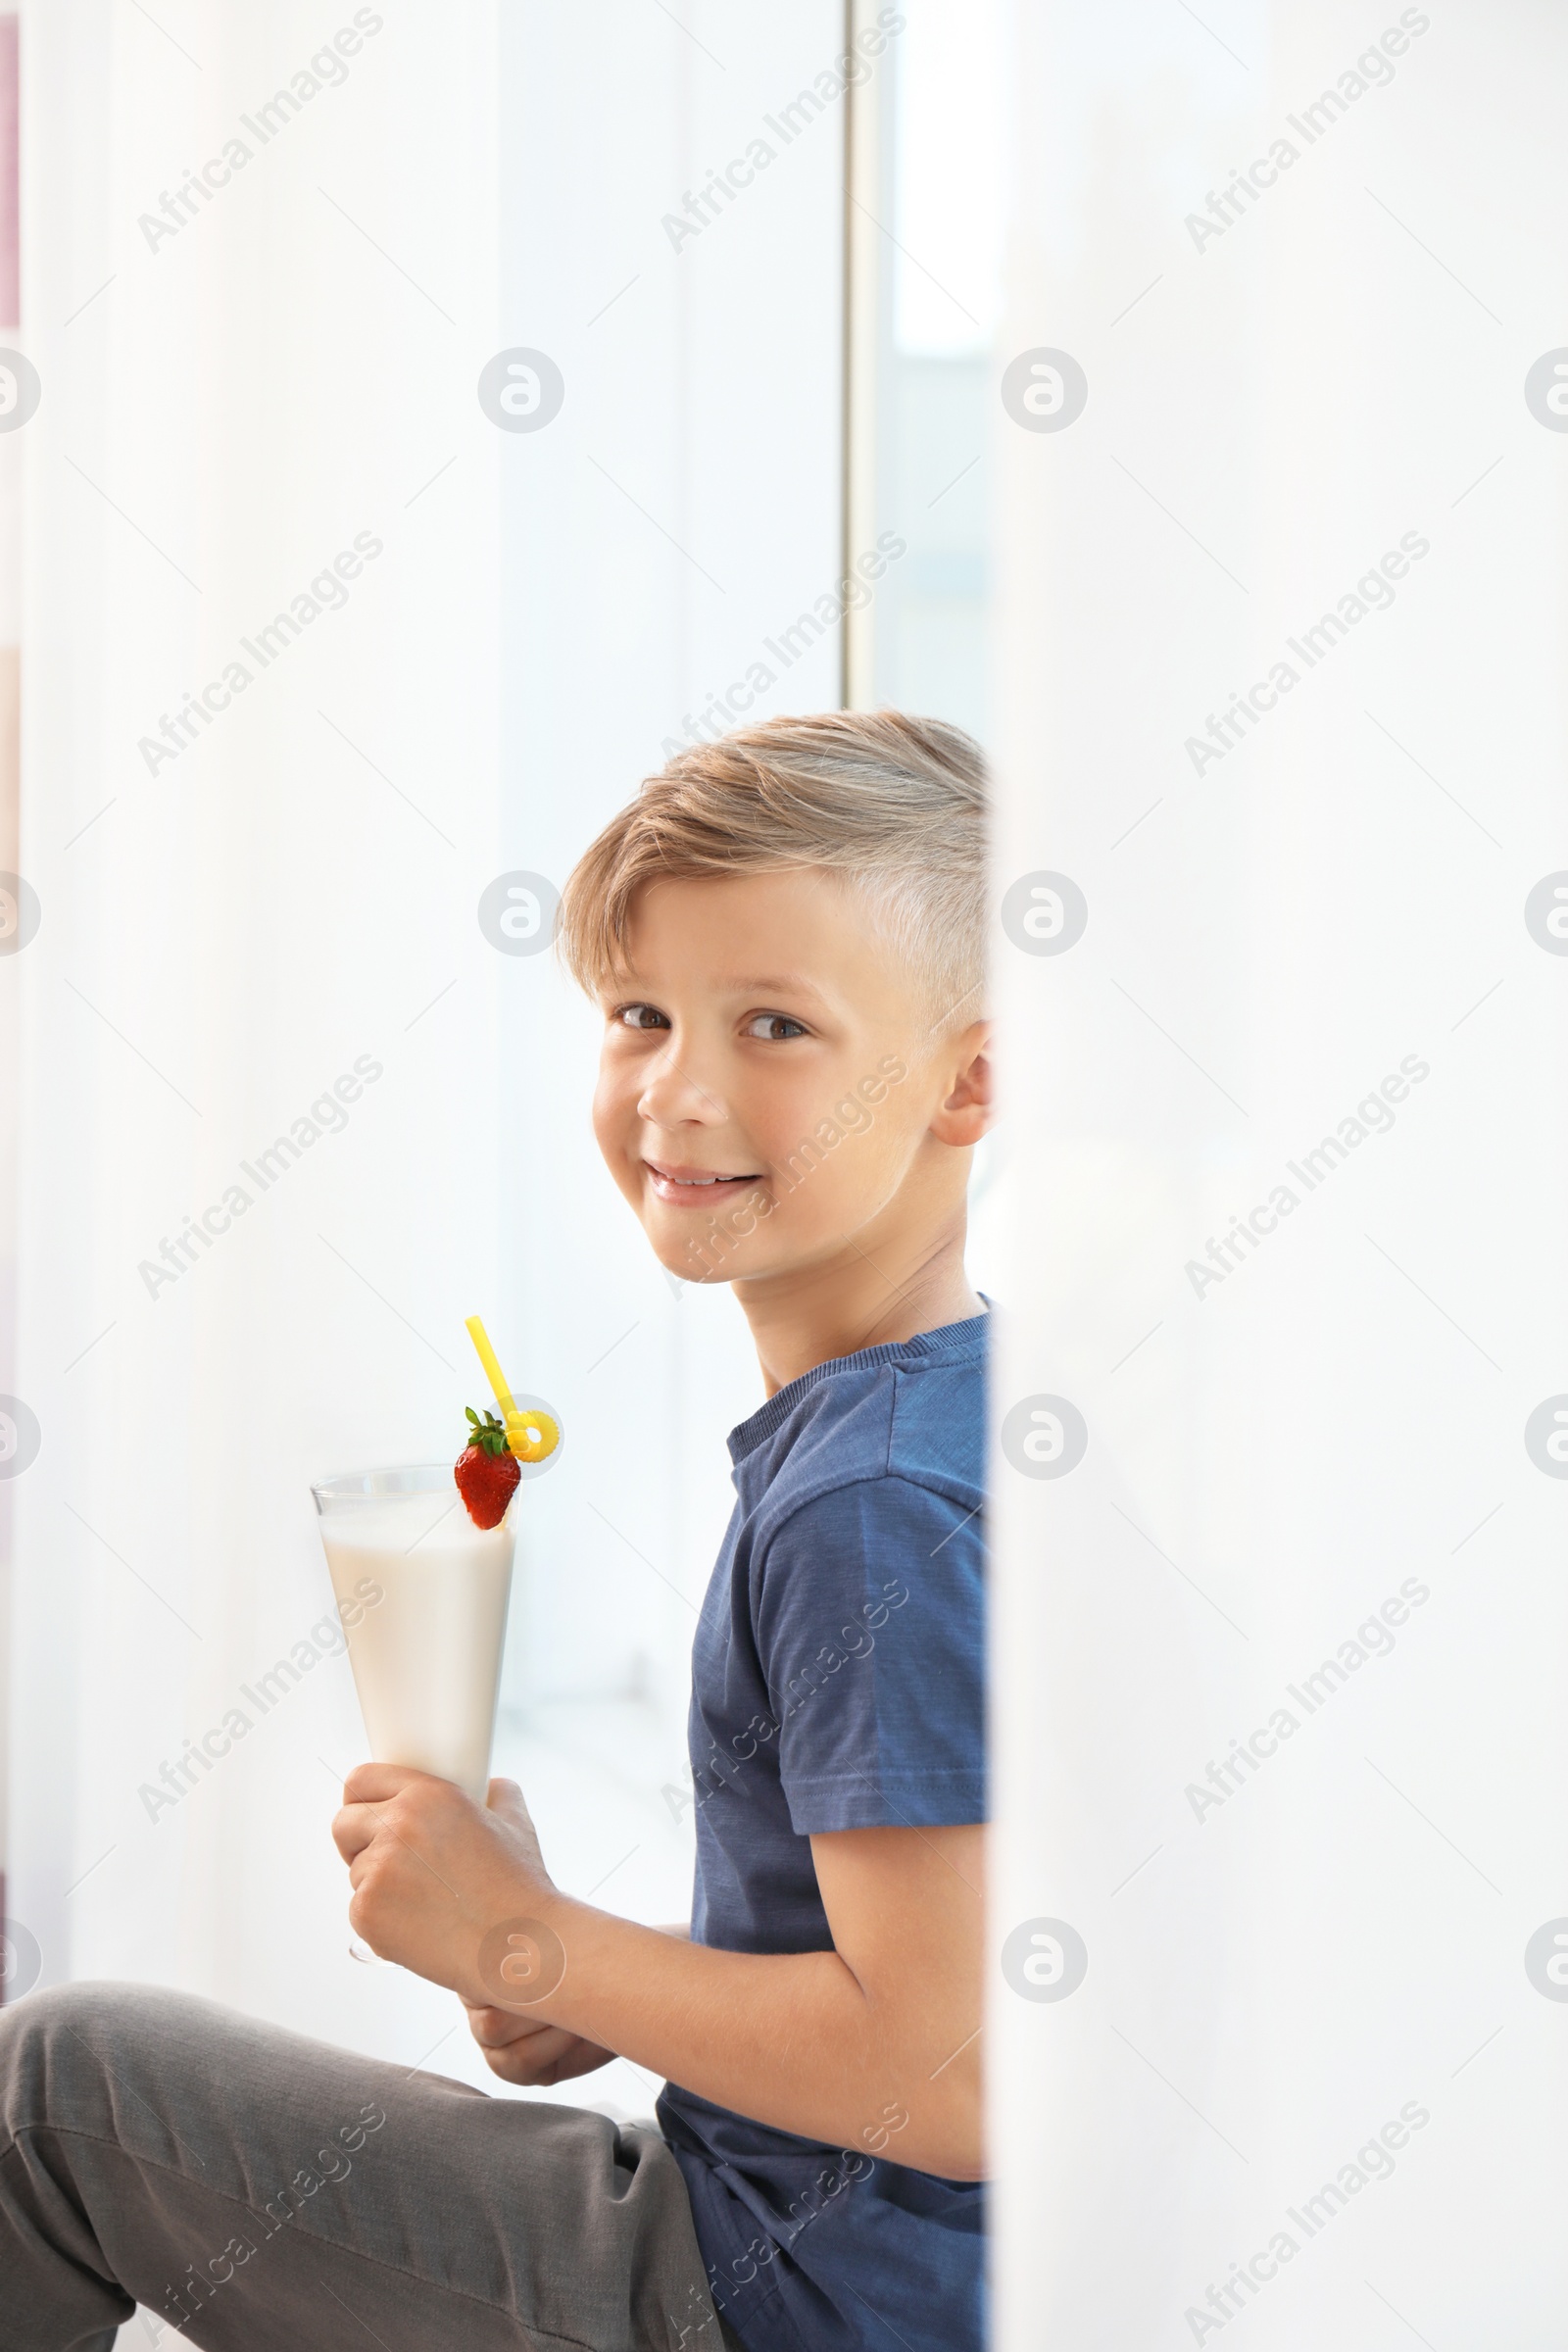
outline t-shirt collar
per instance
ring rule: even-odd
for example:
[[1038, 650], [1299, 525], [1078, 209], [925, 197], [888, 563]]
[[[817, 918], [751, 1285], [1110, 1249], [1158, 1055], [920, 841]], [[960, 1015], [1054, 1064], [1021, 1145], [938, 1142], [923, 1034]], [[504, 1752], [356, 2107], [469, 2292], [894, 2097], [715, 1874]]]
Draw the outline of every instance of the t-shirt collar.
[[823, 1361], [780, 1389], [756, 1412], [730, 1432], [727, 1442], [733, 1464], [737, 1465], [780, 1426], [804, 1396], [825, 1380], [844, 1373], [963, 1351], [983, 1342], [990, 1316], [988, 1299], [986, 1313], [920, 1333], [903, 1341], [886, 1343]]

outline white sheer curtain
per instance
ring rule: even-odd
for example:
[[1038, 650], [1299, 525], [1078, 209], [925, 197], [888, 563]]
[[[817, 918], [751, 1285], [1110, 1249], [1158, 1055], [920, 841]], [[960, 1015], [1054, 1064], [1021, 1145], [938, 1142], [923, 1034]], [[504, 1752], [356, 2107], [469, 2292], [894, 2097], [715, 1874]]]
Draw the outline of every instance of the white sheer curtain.
[[[361, 1972], [345, 1956], [343, 1877], [324, 1835], [338, 1771], [363, 1744], [345, 1662], [322, 1658], [263, 1717], [240, 1693], [318, 1628], [330, 1603], [306, 1486], [330, 1469], [442, 1453], [478, 1391], [462, 1318], [483, 1310], [514, 1379], [560, 1404], [568, 1436], [561, 1467], [532, 1491], [508, 1670], [503, 1761], [524, 1771], [563, 1882], [666, 1918], [690, 1887], [682, 1722], [690, 1627], [729, 1498], [721, 1433], [760, 1393], [729, 1298], [675, 1295], [649, 1261], [587, 1139], [592, 1026], [547, 957], [498, 954], [477, 910], [497, 877], [527, 870], [553, 881], [689, 722], [749, 676], [759, 713], [836, 700], [838, 633], [827, 619], [787, 666], [762, 645], [831, 598], [838, 572], [840, 123], [829, 99], [785, 141], [762, 124], [832, 67], [840, 12], [604, 11], [169, 5], [147, 12], [72, 1], [24, 11], [24, 333], [45, 396], [26, 431], [23, 865], [44, 908], [38, 938], [0, 970], [24, 1024], [18, 1387], [43, 1431], [38, 1459], [14, 1482], [10, 1902], [41, 1946], [44, 1982], [94, 1973], [160, 1978], [416, 2064], [451, 2027], [451, 2001], [397, 1972]], [[498, 430], [475, 389], [488, 361], [517, 347], [547, 354], [565, 385], [561, 414], [535, 433]], [[255, 1719], [229, 1754], [166, 1806], [141, 1794], [236, 1705]], [[705, 190], [761, 136], [775, 153], [729, 206]], [[618, 2071], [585, 2087], [613, 2107], [647, 2109], [652, 2087]], [[456, 2035], [438, 2063], [479, 2077]]]
[[1280, 2352], [1494, 2341], [1543, 2351], [1561, 2337], [1564, 2057], [1552, 1936], [1564, 1932], [1562, 1472], [1547, 1446], [1565, 1371], [1561, 945], [1526, 901], [1564, 866], [1562, 647], [1568, 486], [1549, 355], [1562, 362], [1565, 26], [1540, 2], [1358, 16], [1262, 5], [1097, 12], [1044, 1], [1013, 16], [1013, 245], [997, 399], [1003, 936], [1013, 1287], [997, 1385], [996, 1749], [1002, 1819], [991, 2054], [999, 2141], [998, 2341], [1004, 2346], [1266, 2342]]

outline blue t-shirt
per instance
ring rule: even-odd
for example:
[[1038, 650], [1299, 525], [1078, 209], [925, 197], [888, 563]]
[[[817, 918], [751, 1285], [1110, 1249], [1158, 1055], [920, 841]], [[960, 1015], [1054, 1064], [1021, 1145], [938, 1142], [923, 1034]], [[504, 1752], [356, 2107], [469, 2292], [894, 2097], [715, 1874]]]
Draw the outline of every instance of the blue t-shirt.
[[[704, 1605], [694, 1644], [689, 1741], [696, 1804], [695, 1940], [731, 1951], [780, 1954], [833, 1949], [808, 1843], [811, 1835], [864, 1827], [970, 1824], [985, 1818], [983, 1532], [985, 1316], [822, 1363], [779, 1392], [729, 1437], [737, 1502]], [[842, 2149], [771, 2129], [668, 2084], [658, 2105], [662, 2131], [682, 2167], [715, 2303], [750, 2352], [977, 2351], [983, 2339], [983, 2185], [920, 2173], [876, 2154], [877, 2117], [858, 2145]]]

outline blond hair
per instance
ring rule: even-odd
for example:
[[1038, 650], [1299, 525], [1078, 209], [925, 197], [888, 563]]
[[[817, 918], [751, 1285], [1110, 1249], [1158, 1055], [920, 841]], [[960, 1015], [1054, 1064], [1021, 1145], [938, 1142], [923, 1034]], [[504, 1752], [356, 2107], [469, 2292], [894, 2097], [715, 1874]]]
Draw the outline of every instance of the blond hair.
[[948, 722], [886, 710], [774, 718], [679, 752], [604, 828], [568, 876], [559, 913], [558, 948], [580, 986], [595, 995], [623, 967], [633, 900], [640, 886], [655, 880], [823, 868], [860, 886], [879, 929], [914, 971], [937, 1023], [962, 1010], [973, 1019], [984, 977], [987, 778], [983, 754], [971, 737]]

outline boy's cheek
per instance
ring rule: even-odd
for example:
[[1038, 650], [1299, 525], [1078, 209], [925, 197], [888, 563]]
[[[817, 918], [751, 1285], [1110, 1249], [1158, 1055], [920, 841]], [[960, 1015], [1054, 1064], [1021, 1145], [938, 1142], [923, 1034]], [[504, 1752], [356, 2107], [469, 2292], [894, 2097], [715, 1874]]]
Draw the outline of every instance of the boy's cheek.
[[636, 1127], [636, 1100], [628, 1100], [618, 1072], [607, 1072], [602, 1075], [593, 1101], [592, 1123], [597, 1146], [619, 1189], [640, 1212], [642, 1203], [642, 1186], [639, 1163], [631, 1146]]

